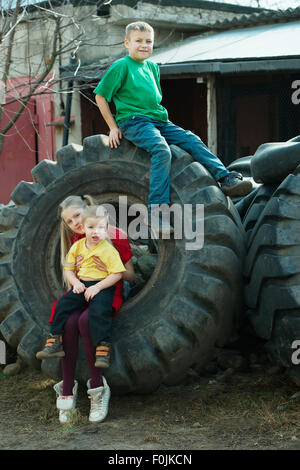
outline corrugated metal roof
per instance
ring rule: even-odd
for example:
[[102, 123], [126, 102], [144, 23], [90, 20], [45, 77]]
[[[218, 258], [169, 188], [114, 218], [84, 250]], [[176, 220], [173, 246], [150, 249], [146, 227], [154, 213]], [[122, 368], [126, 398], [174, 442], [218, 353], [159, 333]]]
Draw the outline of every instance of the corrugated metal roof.
[[207, 31], [214, 29], [215, 31], [226, 30], [233, 28], [250, 27], [261, 24], [275, 23], [293, 21], [300, 19], [300, 6], [295, 8], [290, 8], [283, 10], [273, 10], [269, 11], [265, 10], [248, 15], [239, 16], [231, 19], [219, 20], [208, 26]]
[[182, 41], [162, 50], [155, 52], [150, 59], [159, 64], [170, 64], [187, 63], [205, 61], [212, 61], [243, 60], [269, 58], [286, 58], [300, 56], [300, 21], [276, 24], [271, 24], [247, 28], [237, 29], [209, 34], [205, 36], [200, 36]]

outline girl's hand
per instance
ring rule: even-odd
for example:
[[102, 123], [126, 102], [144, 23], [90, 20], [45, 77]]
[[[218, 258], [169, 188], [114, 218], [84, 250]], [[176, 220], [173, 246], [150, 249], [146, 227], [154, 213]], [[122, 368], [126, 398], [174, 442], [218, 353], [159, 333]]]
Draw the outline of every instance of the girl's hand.
[[86, 301], [90, 301], [93, 297], [99, 293], [101, 289], [100, 288], [96, 283], [95, 285], [91, 286], [86, 289], [84, 294]]
[[104, 264], [98, 256], [93, 256], [93, 260], [95, 263], [97, 267], [97, 269], [98, 269], [102, 271], [108, 272], [106, 265]]
[[77, 273], [79, 270], [81, 266], [82, 260], [83, 262], [83, 257], [81, 256], [77, 256], [75, 262], [75, 272]]
[[73, 284], [73, 292], [77, 294], [79, 294], [85, 291], [86, 289], [85, 285], [81, 282], [79, 281]]
[[109, 146], [112, 148], [117, 148], [120, 144], [120, 140], [123, 138], [121, 130], [117, 127], [111, 129], [109, 135]]

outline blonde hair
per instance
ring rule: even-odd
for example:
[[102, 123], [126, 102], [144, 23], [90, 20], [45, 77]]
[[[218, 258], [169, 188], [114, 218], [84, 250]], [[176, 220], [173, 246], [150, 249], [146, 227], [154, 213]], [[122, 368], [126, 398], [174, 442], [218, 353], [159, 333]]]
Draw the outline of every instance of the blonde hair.
[[72, 244], [72, 237], [73, 233], [64, 220], [62, 214], [65, 209], [70, 207], [74, 207], [80, 209], [84, 209], [91, 205], [95, 205], [95, 201], [92, 197], [88, 195], [80, 196], [74, 196], [70, 195], [59, 204], [58, 213], [60, 220], [60, 234], [61, 256], [61, 266], [63, 267], [65, 262], [65, 258]]
[[133, 22], [127, 25], [125, 31], [125, 39], [127, 39], [128, 40], [132, 31], [145, 31], [152, 32], [154, 36], [154, 30], [152, 27], [152, 26], [145, 22], [139, 21], [136, 22]]
[[108, 235], [107, 230], [109, 222], [109, 217], [107, 209], [103, 206], [99, 205], [88, 205], [83, 211], [82, 216], [82, 220], [83, 226], [88, 218], [104, 219], [104, 220], [106, 224], [106, 240], [108, 240], [111, 244], [111, 241]]

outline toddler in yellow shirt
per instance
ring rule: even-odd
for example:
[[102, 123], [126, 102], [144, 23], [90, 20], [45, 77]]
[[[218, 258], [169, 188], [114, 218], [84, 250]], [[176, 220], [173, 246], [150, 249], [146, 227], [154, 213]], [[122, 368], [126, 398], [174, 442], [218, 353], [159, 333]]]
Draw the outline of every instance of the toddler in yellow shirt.
[[[44, 349], [36, 354], [37, 359], [45, 359], [53, 357], [63, 357], [65, 354], [63, 350], [62, 337], [66, 320], [75, 311], [89, 304], [89, 324], [91, 340], [96, 349], [96, 359], [95, 366], [103, 368], [109, 367], [111, 336], [112, 316], [111, 316], [115, 285], [122, 278], [122, 272], [126, 271], [118, 252], [110, 242], [107, 232], [108, 218], [106, 211], [102, 206], [88, 206], [83, 213], [82, 220], [86, 237], [78, 241], [72, 245], [66, 257], [64, 268], [64, 277], [72, 288], [60, 298], [55, 308], [55, 312], [51, 327], [51, 333], [48, 338]], [[107, 271], [100, 271], [93, 259], [97, 255], [106, 266]], [[76, 274], [76, 259], [80, 255], [83, 259]]]

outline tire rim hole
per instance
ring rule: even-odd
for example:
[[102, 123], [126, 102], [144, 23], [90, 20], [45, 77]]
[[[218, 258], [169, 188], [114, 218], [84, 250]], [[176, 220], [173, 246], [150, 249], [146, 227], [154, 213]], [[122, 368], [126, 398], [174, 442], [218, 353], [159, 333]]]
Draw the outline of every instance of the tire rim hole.
[[[119, 223], [120, 208], [114, 197], [106, 197], [102, 195], [102, 197], [95, 197], [100, 205], [108, 203], [114, 207], [114, 214], [109, 211], [110, 215], [110, 224], [126, 232], [132, 251], [132, 256], [131, 260], [135, 270], [135, 280], [131, 283], [123, 282], [123, 293], [124, 301], [131, 299], [141, 292], [148, 282], [152, 275], [158, 262], [159, 256], [159, 245], [158, 241], [150, 237], [146, 239], [132, 239], [128, 234], [128, 228], [135, 218], [135, 216], [129, 216], [128, 213], [128, 207], [122, 207], [121, 210], [127, 210], [127, 226], [125, 227]], [[129, 196], [128, 203], [143, 202], [135, 200], [131, 201]]]

